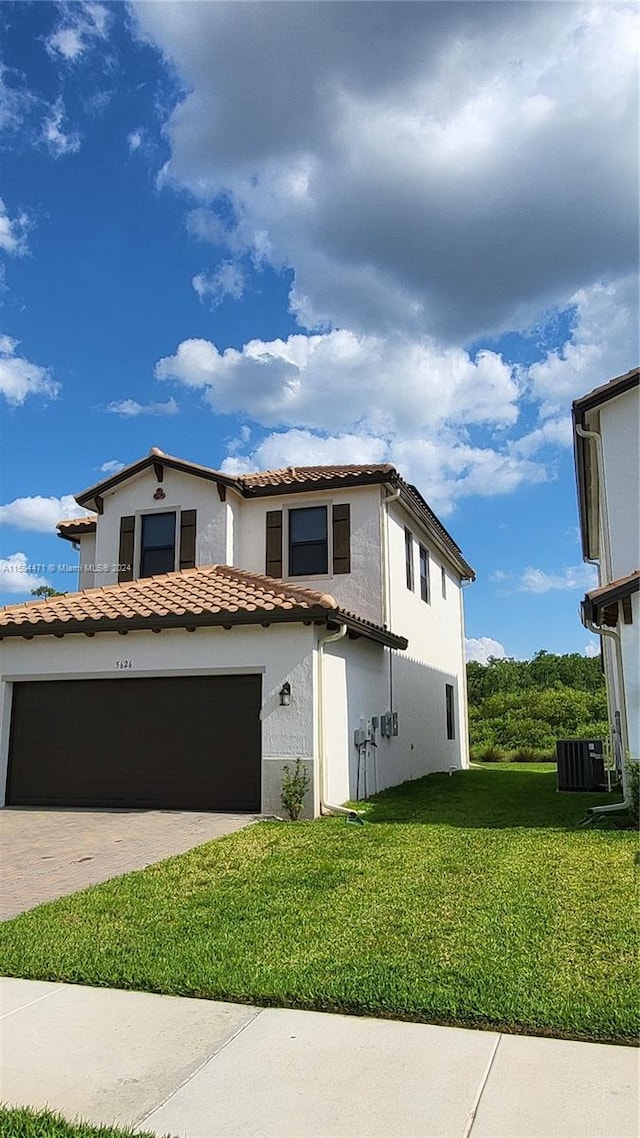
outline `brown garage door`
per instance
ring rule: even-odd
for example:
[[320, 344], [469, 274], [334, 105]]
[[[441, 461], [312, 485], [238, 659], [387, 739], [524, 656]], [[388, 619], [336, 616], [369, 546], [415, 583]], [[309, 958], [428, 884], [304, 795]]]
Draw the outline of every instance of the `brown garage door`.
[[261, 728], [260, 723], [261, 677], [257, 675], [32, 682], [14, 684], [9, 763], [8, 804], [15, 805], [127, 807], [254, 812], [260, 810]]

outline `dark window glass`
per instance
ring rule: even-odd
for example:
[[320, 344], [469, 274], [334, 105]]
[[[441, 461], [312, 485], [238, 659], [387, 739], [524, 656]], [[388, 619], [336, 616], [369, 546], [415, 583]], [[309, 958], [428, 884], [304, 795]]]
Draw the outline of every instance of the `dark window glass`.
[[446, 571], [443, 565], [441, 568], [442, 592], [442, 597], [446, 600], [447, 592], [447, 578]]
[[447, 739], [451, 740], [455, 738], [454, 703], [454, 689], [452, 685], [446, 683], [446, 709], [447, 731]]
[[406, 581], [407, 587], [412, 591], [414, 587], [413, 551], [413, 535], [409, 529], [405, 529], [405, 549], [406, 571]]
[[304, 576], [328, 573], [328, 554], [327, 513], [326, 506], [289, 510], [289, 574]]
[[140, 571], [140, 577], [146, 577], [173, 571], [175, 567], [175, 539], [176, 517], [175, 513], [147, 514], [142, 517]]
[[420, 583], [421, 597], [423, 601], [430, 603], [430, 577], [429, 554], [425, 547], [421, 545], [419, 548], [420, 560]]

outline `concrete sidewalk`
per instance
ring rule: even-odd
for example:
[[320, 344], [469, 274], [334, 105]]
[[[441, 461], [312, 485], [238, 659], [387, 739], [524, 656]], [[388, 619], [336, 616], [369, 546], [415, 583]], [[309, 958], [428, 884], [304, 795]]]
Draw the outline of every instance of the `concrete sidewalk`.
[[638, 1053], [635, 1049], [317, 1013], [260, 1008], [208, 1001], [12, 979], [0, 980], [1, 1039], [0, 1102], [59, 1110], [69, 1121], [78, 1116], [97, 1124], [126, 1125], [177, 1138], [599, 1138], [636, 1138], [639, 1126]]

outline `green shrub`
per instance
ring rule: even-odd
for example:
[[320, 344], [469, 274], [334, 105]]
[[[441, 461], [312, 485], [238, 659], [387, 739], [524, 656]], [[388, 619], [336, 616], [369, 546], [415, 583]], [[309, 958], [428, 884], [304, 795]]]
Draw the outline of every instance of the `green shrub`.
[[304, 799], [311, 782], [310, 776], [303, 765], [301, 759], [297, 758], [293, 770], [287, 765], [283, 766], [281, 797], [282, 804], [291, 821], [298, 820], [304, 804]]
[[556, 759], [555, 752], [548, 749], [524, 746], [515, 749], [509, 753], [509, 761], [521, 763], [534, 762], [532, 763], [547, 762], [555, 762]]
[[489, 763], [496, 763], [508, 761], [508, 757], [505, 751], [500, 747], [495, 744], [489, 744], [479, 749], [478, 757], [478, 761]]

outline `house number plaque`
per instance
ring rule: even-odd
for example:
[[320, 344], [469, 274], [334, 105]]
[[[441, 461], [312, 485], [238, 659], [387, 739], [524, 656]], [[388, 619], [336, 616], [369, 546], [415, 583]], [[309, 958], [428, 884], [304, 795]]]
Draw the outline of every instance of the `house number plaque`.
[[132, 668], [132, 660], [122, 659], [120, 660], [116, 660], [115, 665], [116, 670], [124, 670]]

